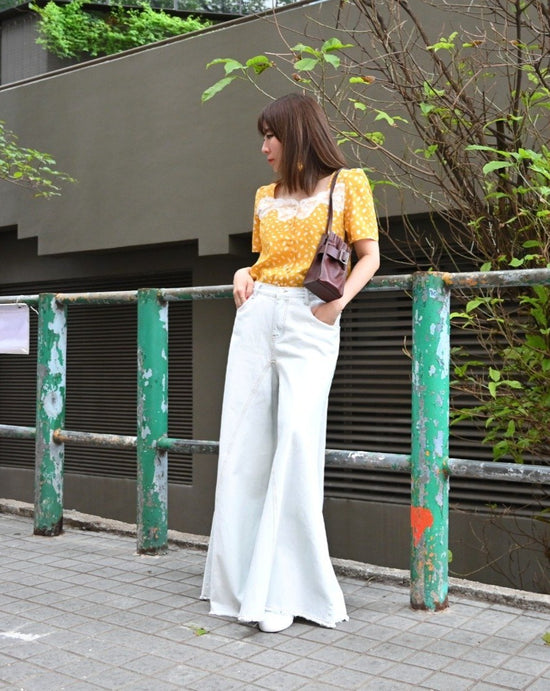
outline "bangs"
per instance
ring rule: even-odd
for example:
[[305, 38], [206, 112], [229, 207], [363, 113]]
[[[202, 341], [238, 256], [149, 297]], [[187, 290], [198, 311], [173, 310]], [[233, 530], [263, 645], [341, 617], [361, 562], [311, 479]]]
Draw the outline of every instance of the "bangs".
[[265, 136], [266, 132], [271, 132], [275, 137], [281, 141], [283, 140], [285, 129], [285, 122], [287, 119], [287, 114], [278, 102], [276, 101], [267, 105], [260, 114], [258, 120], [257, 124], [260, 135]]
[[257, 124], [258, 131], [260, 135], [265, 136], [265, 135], [268, 131], [272, 131], [272, 130], [262, 113], [259, 118]]

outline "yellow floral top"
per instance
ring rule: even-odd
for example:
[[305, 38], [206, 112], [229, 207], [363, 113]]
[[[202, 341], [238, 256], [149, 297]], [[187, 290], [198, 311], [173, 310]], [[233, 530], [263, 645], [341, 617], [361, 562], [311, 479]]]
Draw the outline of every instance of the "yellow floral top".
[[[299, 200], [287, 198], [275, 198], [275, 183], [258, 188], [255, 201], [252, 250], [261, 254], [251, 269], [251, 276], [256, 280], [281, 286], [302, 286], [305, 276], [313, 258], [321, 237], [325, 230], [328, 210], [329, 190], [325, 189], [314, 196]], [[333, 194], [333, 215], [332, 230], [352, 244], [361, 239], [378, 240], [378, 228], [371, 190], [367, 177], [362, 169], [344, 169], [339, 173]]]

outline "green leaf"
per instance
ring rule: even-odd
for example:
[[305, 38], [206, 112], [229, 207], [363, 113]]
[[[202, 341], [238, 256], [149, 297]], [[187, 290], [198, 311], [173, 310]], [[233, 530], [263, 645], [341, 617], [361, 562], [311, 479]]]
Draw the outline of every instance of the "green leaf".
[[252, 68], [255, 74], [260, 74], [269, 68], [273, 67], [273, 62], [263, 55], [259, 55], [249, 59], [246, 63], [246, 67]]
[[441, 38], [437, 43], [427, 47], [428, 50], [432, 50], [436, 52], [440, 50], [445, 50], [452, 51], [455, 47], [454, 40], [458, 34], [458, 32], [454, 32], [447, 38]]
[[512, 162], [504, 161], [490, 161], [483, 166], [483, 171], [484, 175], [486, 175], [497, 170], [500, 170], [512, 166], [513, 164]]
[[330, 64], [336, 69], [340, 68], [341, 61], [339, 57], [335, 55], [329, 54], [325, 54], [324, 57], [325, 62], [329, 63]]
[[341, 50], [353, 47], [353, 44], [344, 44], [337, 38], [331, 38], [324, 42], [321, 49], [324, 52], [328, 52], [337, 50]]
[[308, 53], [314, 55], [318, 57], [320, 55], [319, 51], [318, 51], [311, 47], [300, 43], [293, 47], [291, 50], [296, 53]]
[[509, 380], [505, 381], [506, 385], [513, 389], [520, 390], [524, 388], [522, 383], [516, 380]]
[[207, 63], [206, 67], [207, 69], [213, 66], [221, 64], [225, 65], [227, 63], [237, 63], [242, 70], [245, 66], [237, 61], [231, 58], [217, 58]]
[[485, 303], [485, 300], [482, 298], [475, 298], [475, 299], [468, 301], [468, 302], [465, 308], [467, 313], [469, 313], [473, 311], [479, 307], [480, 305]]
[[489, 370], [489, 375], [492, 381], [497, 382], [501, 380], [501, 375], [500, 371], [490, 367]]
[[482, 145], [469, 145], [465, 147], [467, 151], [481, 151], [492, 152], [496, 154], [501, 154], [504, 152], [501, 152], [493, 147], [486, 146]]
[[539, 174], [548, 179], [550, 179], [550, 170], [548, 170], [538, 165], [531, 165], [531, 170]]
[[442, 89], [438, 89], [433, 86], [428, 82], [424, 81], [423, 85], [423, 89], [424, 93], [427, 98], [433, 98], [434, 96], [441, 97], [445, 95], [445, 91]]
[[425, 159], [427, 160], [431, 159], [438, 150], [438, 148], [439, 148], [437, 144], [434, 144], [429, 146], [424, 150], [418, 150], [418, 151], [423, 153]]
[[497, 390], [497, 383], [493, 381], [489, 382], [488, 387], [489, 392], [493, 398], [496, 398]]
[[297, 61], [294, 66], [297, 71], [313, 71], [319, 63], [319, 58], [304, 58]]
[[384, 145], [385, 141], [385, 137], [383, 133], [378, 131], [372, 131], [364, 133], [364, 137], [370, 141], [371, 141], [376, 145], [380, 146]]
[[422, 101], [419, 105], [423, 114], [423, 115], [427, 116], [428, 115], [436, 109], [435, 105], [423, 102]]
[[236, 60], [230, 59], [225, 60], [224, 70], [227, 75], [231, 74], [233, 72], [238, 71], [242, 71], [244, 68], [242, 64]]
[[518, 267], [523, 265], [525, 260], [524, 258], [520, 259], [518, 258], [514, 258], [509, 262], [509, 266], [513, 268], [518, 268]]
[[546, 645], [550, 645], [550, 631], [543, 634], [542, 639]]
[[235, 75], [231, 75], [220, 80], [204, 91], [201, 96], [201, 100], [203, 103], [211, 99], [225, 88], [234, 81], [238, 77]]
[[503, 440], [497, 443], [493, 446], [493, 456], [494, 460], [498, 460], [504, 456], [509, 452], [509, 443]]
[[396, 118], [391, 117], [389, 114], [384, 111], [382, 111], [378, 110], [374, 121], [383, 120], [389, 124], [390, 126], [394, 127], [396, 126], [395, 119]]

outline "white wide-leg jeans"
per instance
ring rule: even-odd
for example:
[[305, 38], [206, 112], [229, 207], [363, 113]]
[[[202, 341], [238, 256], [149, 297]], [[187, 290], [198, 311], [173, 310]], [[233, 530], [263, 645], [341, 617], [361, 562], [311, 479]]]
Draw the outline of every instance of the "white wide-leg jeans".
[[327, 402], [339, 348], [339, 325], [327, 325], [316, 318], [310, 309], [321, 301], [304, 288], [286, 288], [256, 282], [253, 294], [237, 312], [229, 351], [220, 435], [220, 447], [214, 515], [201, 598], [210, 600], [212, 614], [236, 617], [242, 621], [261, 621], [267, 612], [298, 616], [328, 627], [347, 619], [344, 599], [330, 560], [322, 511]]

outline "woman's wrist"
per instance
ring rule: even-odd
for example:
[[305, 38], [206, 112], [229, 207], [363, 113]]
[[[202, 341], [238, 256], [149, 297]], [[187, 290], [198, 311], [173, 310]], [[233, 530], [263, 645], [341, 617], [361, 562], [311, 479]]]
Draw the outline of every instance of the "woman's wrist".
[[341, 313], [347, 305], [347, 301], [342, 297], [335, 300], [331, 301], [331, 305], [335, 308]]
[[249, 277], [250, 275], [251, 267], [242, 267], [235, 272], [234, 277], [234, 278], [241, 274], [246, 273]]

